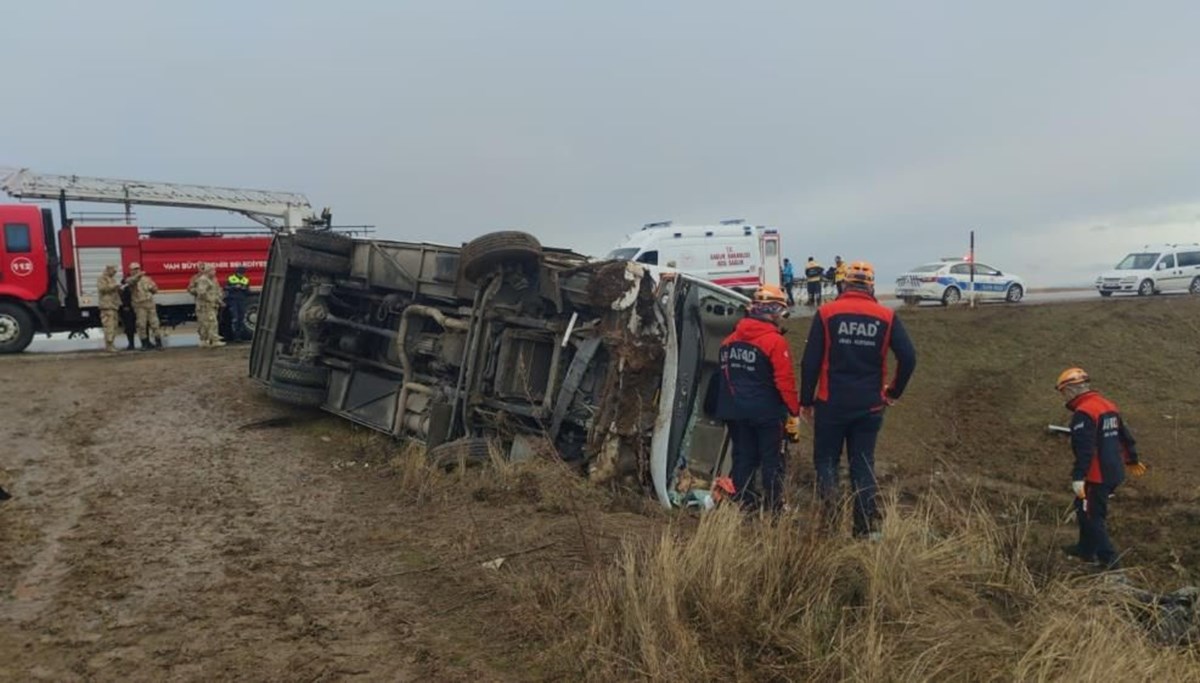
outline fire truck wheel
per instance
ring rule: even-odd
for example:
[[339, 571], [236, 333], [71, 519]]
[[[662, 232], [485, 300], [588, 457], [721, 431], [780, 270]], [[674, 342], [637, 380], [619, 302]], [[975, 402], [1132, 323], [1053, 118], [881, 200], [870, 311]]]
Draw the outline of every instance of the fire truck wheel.
[[318, 251], [302, 247], [296, 247], [291, 252], [289, 261], [290, 265], [298, 269], [316, 273], [337, 276], [344, 276], [349, 274], [350, 268], [350, 260], [347, 256]]
[[281, 356], [275, 358], [271, 366], [270, 373], [272, 381], [282, 384], [324, 389], [329, 383], [329, 372], [327, 368]]
[[243, 324], [246, 330], [253, 334], [256, 328], [259, 310], [259, 299], [256, 296], [248, 301], [244, 317]]
[[481, 466], [489, 461], [491, 456], [491, 444], [488, 439], [473, 437], [465, 437], [436, 446], [427, 452], [427, 456], [433, 465], [445, 471]]
[[530, 234], [518, 231], [502, 231], [487, 234], [475, 239], [463, 246], [460, 255], [462, 271], [469, 282], [478, 282], [498, 266], [509, 263], [522, 265], [535, 266], [541, 262], [543, 252], [539, 241]]
[[31, 342], [34, 334], [34, 326], [32, 317], [28, 311], [22, 306], [10, 303], [0, 303], [0, 353], [18, 353], [24, 350]]
[[294, 406], [303, 407], [319, 407], [324, 403], [327, 391], [323, 388], [299, 386], [280, 382], [273, 377], [267, 388], [267, 394], [271, 399]]
[[306, 229], [297, 231], [293, 236], [293, 241], [297, 245], [308, 249], [346, 256], [350, 256], [353, 249], [353, 241], [349, 236], [326, 230], [318, 230]]

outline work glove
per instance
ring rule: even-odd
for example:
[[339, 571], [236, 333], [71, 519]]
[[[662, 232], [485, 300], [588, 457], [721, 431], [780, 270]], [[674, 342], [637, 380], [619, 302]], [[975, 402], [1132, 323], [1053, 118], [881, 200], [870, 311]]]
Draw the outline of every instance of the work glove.
[[1071, 486], [1074, 493], [1077, 498], [1082, 499], [1086, 499], [1085, 488], [1085, 481], [1073, 481]]
[[1143, 476], [1147, 470], [1147, 466], [1140, 462], [1134, 462], [1132, 463], [1126, 463], [1125, 467], [1127, 473], [1136, 478]]
[[785, 432], [789, 441], [793, 443], [798, 443], [800, 440], [800, 418], [797, 416], [789, 416], [785, 423]]

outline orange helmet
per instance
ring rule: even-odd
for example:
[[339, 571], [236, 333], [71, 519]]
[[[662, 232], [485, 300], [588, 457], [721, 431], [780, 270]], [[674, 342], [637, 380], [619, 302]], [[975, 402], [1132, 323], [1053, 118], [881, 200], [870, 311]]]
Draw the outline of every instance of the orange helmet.
[[787, 301], [787, 297], [780, 287], [772, 285], [761, 285], [755, 292], [752, 300], [756, 303], [777, 303], [786, 305]]
[[1061, 391], [1067, 386], [1083, 384], [1091, 381], [1088, 375], [1083, 369], [1076, 367], [1072, 367], [1062, 372], [1059, 376], [1056, 383], [1056, 390]]
[[875, 274], [873, 266], [869, 262], [863, 261], [854, 261], [848, 267], [845, 276], [845, 281], [850, 284], [856, 284], [868, 286], [874, 286], [875, 282]]

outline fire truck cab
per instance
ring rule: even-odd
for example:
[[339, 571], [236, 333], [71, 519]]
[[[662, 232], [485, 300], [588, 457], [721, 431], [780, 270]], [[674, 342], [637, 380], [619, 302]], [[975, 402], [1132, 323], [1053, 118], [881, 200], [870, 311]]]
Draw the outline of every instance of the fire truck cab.
[[3, 241], [0, 245], [0, 300], [15, 299], [22, 301], [40, 301], [51, 288], [50, 269], [47, 259], [47, 244], [53, 244], [53, 226], [49, 224], [49, 210], [44, 212], [35, 206], [18, 205], [14, 206], [0, 206], [0, 222], [3, 226]]

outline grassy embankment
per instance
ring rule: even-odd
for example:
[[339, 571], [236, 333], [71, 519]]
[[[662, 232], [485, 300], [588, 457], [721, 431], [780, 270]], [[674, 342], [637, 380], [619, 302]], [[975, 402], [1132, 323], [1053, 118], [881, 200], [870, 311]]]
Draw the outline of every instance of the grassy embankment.
[[[1070, 500], [1067, 445], [1044, 428], [1067, 417], [1051, 386], [1062, 367], [1081, 364], [1124, 410], [1138, 434], [1151, 474], [1122, 488], [1112, 506], [1112, 531], [1135, 583], [1166, 590], [1197, 581], [1200, 556], [1200, 299], [901, 312], [922, 356], [910, 394], [890, 413], [878, 453], [889, 510], [881, 544], [815, 534], [806, 451], [792, 459], [792, 514], [773, 523], [722, 510], [703, 516], [658, 511], [642, 497], [594, 488], [548, 460], [509, 464], [449, 475], [434, 471], [415, 451], [394, 456], [389, 474], [414, 510], [405, 551], [411, 579], [429, 584], [430, 628], [444, 634], [439, 673], [523, 679], [835, 680], [1198, 680], [1198, 649], [1157, 645], [1142, 624], [1150, 615], [1110, 583], [1063, 559], [1057, 547], [1074, 539], [1074, 524], [1062, 518]], [[498, 569], [483, 563], [506, 557]]]

